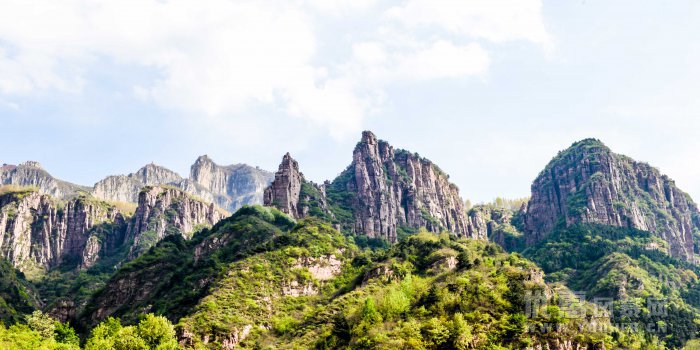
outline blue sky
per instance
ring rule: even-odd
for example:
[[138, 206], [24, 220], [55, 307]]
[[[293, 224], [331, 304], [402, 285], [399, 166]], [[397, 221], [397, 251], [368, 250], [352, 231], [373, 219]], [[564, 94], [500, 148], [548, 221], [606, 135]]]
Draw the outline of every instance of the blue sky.
[[107, 175], [131, 172], [152, 161], [185, 175], [198, 155], [207, 154], [220, 164], [245, 163], [275, 170], [284, 152], [291, 151], [309, 180], [333, 179], [351, 160], [352, 148], [366, 128], [397, 147], [416, 151], [437, 163], [472, 201], [488, 201], [496, 196], [527, 197], [531, 181], [557, 151], [584, 137], [597, 137], [615, 150], [658, 167], [696, 198], [700, 195], [700, 75], [700, 4], [695, 1], [656, 2], [646, 1], [417, 0], [395, 1], [369, 0], [298, 0], [286, 2], [262, 1], [62, 1], [0, 1], [0, 162], [40, 161], [55, 176], [88, 186]]

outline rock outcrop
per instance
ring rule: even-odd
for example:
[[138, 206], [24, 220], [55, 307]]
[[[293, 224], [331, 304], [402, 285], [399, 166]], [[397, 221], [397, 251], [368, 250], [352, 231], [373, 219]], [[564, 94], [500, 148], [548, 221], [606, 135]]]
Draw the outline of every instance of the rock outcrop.
[[112, 201], [137, 203], [139, 199], [139, 195], [142, 189], [147, 186], [156, 186], [165, 185], [178, 188], [203, 200], [211, 203], [215, 202], [215, 196], [207, 189], [199, 185], [190, 179], [184, 178], [172, 171], [164, 167], [157, 165], [151, 163], [143, 167], [136, 172], [126, 175], [118, 175], [110, 176], [102, 180], [95, 184], [92, 193], [95, 197], [105, 200]]
[[354, 216], [353, 230], [359, 234], [396, 241], [398, 228], [402, 226], [413, 228], [424, 227], [433, 232], [447, 230], [459, 236], [469, 236], [465, 211], [457, 187], [449, 181], [449, 177], [430, 161], [404, 150], [396, 150], [385, 141], [378, 140], [372, 132], [365, 131], [353, 154], [353, 162], [331, 185], [332, 191], [345, 190], [350, 193], [348, 197]]
[[244, 164], [238, 164], [226, 166], [220, 166], [213, 162], [207, 155], [198, 158], [191, 168], [189, 179], [195, 184], [205, 189], [211, 193], [213, 197], [214, 203], [227, 210], [233, 212], [244, 205], [262, 204], [264, 190], [270, 184], [274, 177], [272, 173], [261, 169]]
[[524, 207], [515, 212], [508, 208], [496, 207], [492, 205], [478, 205], [468, 211], [468, 231], [470, 237], [489, 240], [500, 245], [509, 251], [518, 251], [524, 246], [524, 237], [518, 227], [522, 227], [522, 214], [525, 209]]
[[204, 227], [210, 227], [229, 214], [218, 208], [212, 203], [206, 203], [178, 189], [167, 187], [146, 187], [139, 193], [139, 204], [129, 225], [127, 233], [127, 238], [134, 241], [130, 251], [131, 258], [139, 255], [169, 234], [178, 234], [187, 239], [197, 230]]
[[267, 190], [266, 205], [274, 206], [297, 217], [303, 217], [308, 215], [325, 216], [335, 222], [344, 231], [392, 241], [397, 241], [397, 233], [402, 227], [412, 229], [424, 227], [433, 232], [447, 230], [457, 235], [471, 237], [463, 202], [459, 196], [458, 189], [438, 167], [428, 160], [403, 150], [396, 150], [385, 141], [378, 140], [372, 132], [365, 131], [354, 151], [352, 164], [331, 183], [318, 186], [305, 182], [296, 163], [291, 157], [285, 156], [272, 186]]
[[85, 193], [90, 191], [89, 187], [81, 186], [57, 179], [43, 169], [39, 163], [34, 161], [28, 161], [17, 165], [3, 164], [0, 168], [0, 185], [12, 185], [20, 187], [34, 187], [38, 189], [40, 193], [50, 195], [55, 198], [66, 199], [77, 196], [81, 192]]
[[129, 250], [131, 259], [154, 245], [166, 235], [178, 234], [188, 238], [200, 228], [211, 226], [229, 214], [211, 203], [204, 202], [178, 189], [170, 187], [147, 187], [141, 192], [138, 205], [133, 216], [129, 217], [116, 206], [85, 195], [62, 201], [30, 189], [13, 191], [0, 195], [0, 254], [14, 266], [29, 275], [34, 275], [61, 265], [67, 265], [85, 269], [94, 266], [102, 257], [110, 256], [126, 244], [133, 242]]
[[[137, 203], [141, 189], [146, 186], [171, 185], [179, 188], [183, 187], [184, 179], [176, 173], [164, 167], [152, 163], [140, 168], [137, 172], [126, 175], [117, 175], [109, 176], [95, 184], [91, 193], [97, 198], [111, 201], [128, 202]], [[190, 192], [199, 196], [206, 195], [205, 190], [200, 188], [191, 188]]]
[[164, 167], [151, 163], [128, 175], [111, 175], [97, 182], [92, 188], [74, 184], [54, 178], [36, 162], [31, 161], [16, 165], [3, 164], [0, 168], [0, 185], [13, 185], [17, 187], [36, 187], [40, 193], [50, 195], [54, 198], [65, 200], [84, 194], [90, 194], [96, 198], [105, 201], [138, 203], [140, 190], [146, 186], [155, 186], [166, 185], [176, 187], [205, 201], [214, 203], [225, 210], [234, 212], [244, 205], [263, 204], [263, 192], [273, 179], [273, 173], [243, 164], [219, 166], [206, 156], [200, 156], [191, 168], [191, 178], [183, 178], [175, 172]]
[[532, 185], [532, 194], [525, 213], [525, 230], [527, 245], [543, 239], [559, 223], [567, 226], [578, 223], [594, 223], [639, 229], [656, 233], [669, 243], [671, 255], [688, 260], [693, 259], [693, 234], [700, 229], [700, 216], [696, 205], [687, 194], [677, 188], [673, 181], [648, 164], [637, 162], [625, 156], [614, 153], [599, 140], [587, 139], [575, 143], [568, 149], [559, 153], [539, 175]]
[[263, 200], [265, 206], [273, 206], [277, 208], [281, 211], [297, 219], [303, 217], [304, 213], [300, 211], [298, 206], [300, 199], [302, 184], [305, 180], [299, 169], [297, 161], [292, 158], [289, 153], [286, 153], [283, 158], [278, 170], [274, 176], [274, 180], [269, 187], [265, 189]]
[[126, 225], [124, 217], [117, 208], [83, 196], [72, 199], [65, 203], [59, 203], [47, 195], [28, 190], [29, 191], [11, 192], [0, 196], [0, 250], [2, 256], [23, 272], [30, 274], [55, 267], [62, 263], [78, 264], [87, 268], [94, 263], [100, 253], [113, 250], [123, 243]]

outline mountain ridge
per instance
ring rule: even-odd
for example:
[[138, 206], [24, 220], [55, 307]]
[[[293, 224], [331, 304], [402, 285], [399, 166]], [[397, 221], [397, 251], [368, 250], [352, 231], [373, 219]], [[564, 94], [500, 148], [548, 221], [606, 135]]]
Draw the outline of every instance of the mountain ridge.
[[41, 192], [59, 199], [69, 199], [83, 193], [87, 193], [99, 199], [108, 201], [138, 203], [140, 190], [146, 186], [163, 185], [170, 185], [201, 198], [206, 201], [214, 203], [225, 210], [233, 212], [245, 204], [262, 204], [263, 189], [272, 181], [273, 173], [242, 163], [222, 166], [217, 164], [204, 154], [197, 159], [190, 168], [190, 178], [185, 178], [166, 167], [150, 163], [129, 174], [110, 175], [96, 182], [92, 187], [77, 185], [55, 178], [36, 161], [28, 161], [18, 165], [4, 164], [0, 170], [0, 185], [35, 186]]
[[306, 181], [301, 173], [297, 162], [286, 153], [273, 182], [266, 192], [263, 204], [275, 207], [297, 218], [308, 216], [312, 205], [316, 207], [314, 214], [328, 219], [337, 224], [342, 231], [396, 243], [400, 233], [405, 234], [423, 227], [434, 232], [447, 230], [461, 236], [468, 236], [476, 232], [469, 229], [463, 202], [457, 186], [449, 182], [449, 176], [433, 163], [410, 152], [394, 148], [385, 141], [379, 139], [370, 131], [364, 131], [354, 150], [352, 163], [336, 178], [319, 185]]
[[687, 260], [694, 260], [694, 240], [700, 230], [700, 212], [688, 194], [677, 188], [674, 181], [648, 164], [634, 161], [632, 158], [614, 153], [598, 139], [584, 139], [573, 144], [553, 158], [533, 182], [532, 195], [524, 213], [526, 241], [530, 244], [542, 239], [562, 220], [562, 224], [567, 226], [576, 223], [598, 223], [624, 227], [630, 227], [653, 232], [661, 236], [670, 244], [671, 254]]

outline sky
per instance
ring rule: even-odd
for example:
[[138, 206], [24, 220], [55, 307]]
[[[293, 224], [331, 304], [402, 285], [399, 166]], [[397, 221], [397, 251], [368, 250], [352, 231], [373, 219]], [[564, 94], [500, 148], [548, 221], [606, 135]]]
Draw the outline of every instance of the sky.
[[35, 159], [56, 177], [88, 186], [108, 175], [129, 173], [152, 161], [186, 175], [197, 156], [207, 154], [219, 164], [246, 163], [275, 171], [285, 151], [291, 153], [308, 179], [318, 182], [336, 177], [352, 160], [352, 151], [363, 130], [370, 130], [396, 147], [414, 151], [438, 164], [460, 188], [462, 197], [473, 202], [489, 201], [497, 196], [513, 198], [529, 196], [531, 182], [556, 152], [585, 137], [599, 138], [615, 151], [655, 165], [695, 198], [700, 199], [700, 22], [700, 3], [692, 0], [667, 1], [545, 0], [344, 0], [236, 1], [132, 0], [106, 1], [0, 0], [0, 162], [13, 164]]

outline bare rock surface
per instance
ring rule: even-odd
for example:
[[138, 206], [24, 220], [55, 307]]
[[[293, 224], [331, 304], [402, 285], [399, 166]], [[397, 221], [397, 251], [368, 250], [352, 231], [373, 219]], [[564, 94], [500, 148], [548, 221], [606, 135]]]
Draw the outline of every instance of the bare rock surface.
[[700, 229], [700, 217], [697, 206], [688, 195], [677, 187], [674, 181], [652, 166], [613, 152], [599, 140], [587, 139], [575, 143], [569, 148], [559, 153], [539, 175], [532, 185], [532, 194], [525, 213], [525, 231], [527, 244], [531, 244], [545, 238], [560, 220], [566, 226], [578, 223], [593, 223], [632, 228], [653, 232], [669, 243], [671, 254], [687, 260], [693, 260], [693, 234]]

